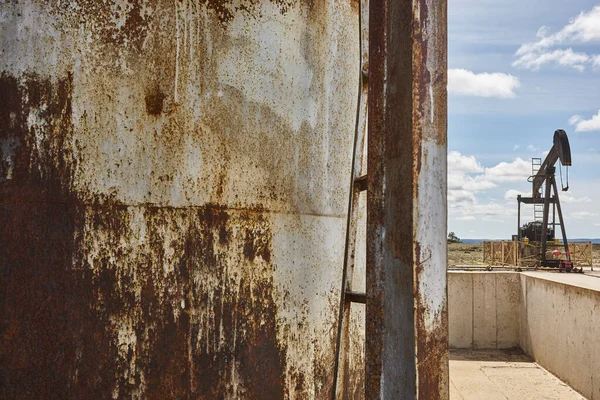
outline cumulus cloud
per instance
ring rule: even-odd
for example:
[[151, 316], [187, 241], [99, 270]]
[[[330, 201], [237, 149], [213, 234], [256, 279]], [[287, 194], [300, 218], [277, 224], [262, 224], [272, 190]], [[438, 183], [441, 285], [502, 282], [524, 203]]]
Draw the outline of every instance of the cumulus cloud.
[[595, 217], [599, 215], [600, 214], [592, 212], [584, 211], [580, 211], [578, 212], [574, 212], [570, 214], [571, 218], [576, 219], [586, 219], [591, 217]]
[[550, 28], [543, 26], [537, 32], [537, 41], [523, 44], [514, 55], [519, 57], [512, 66], [530, 69], [536, 71], [544, 64], [555, 64], [560, 66], [569, 67], [582, 71], [590, 64], [596, 68], [600, 68], [600, 55], [590, 55], [586, 53], [573, 51], [572, 48], [563, 49], [557, 47], [565, 45], [595, 42], [600, 42], [600, 6], [595, 6], [592, 10], [581, 13], [560, 30], [554, 34], [550, 34]]
[[529, 69], [535, 71], [539, 71], [544, 64], [555, 64], [560, 66], [573, 68], [581, 72], [585, 70], [585, 65], [593, 59], [588, 54], [580, 52], [575, 52], [570, 48], [565, 50], [561, 49], [545, 52], [533, 52], [524, 54], [512, 64], [515, 67]]
[[600, 131], [600, 109], [597, 114], [591, 117], [591, 119], [585, 120], [583, 116], [577, 115], [572, 116], [569, 120], [569, 124], [575, 126], [575, 131], [577, 132]]
[[483, 97], [488, 98], [501, 98], [503, 99], [516, 97], [514, 90], [520, 86], [519, 79], [511, 75], [502, 73], [475, 73], [471, 71], [463, 69], [450, 69], [448, 72], [448, 92], [452, 94], [467, 96]]
[[563, 192], [559, 197], [561, 203], [573, 204], [582, 203], [589, 203], [593, 200], [588, 196], [577, 197], [567, 192]]
[[483, 166], [478, 162], [474, 156], [463, 156], [460, 152], [454, 151], [449, 152], [447, 161], [448, 163], [448, 169], [453, 172], [477, 173], [485, 171], [484, 170]]
[[600, 5], [587, 12], [582, 12], [559, 31], [550, 35], [550, 29], [544, 26], [539, 29], [537, 35], [539, 39], [537, 42], [527, 43], [521, 46], [517, 52], [517, 56], [535, 51], [547, 49], [557, 45], [568, 43], [584, 43], [594, 41], [600, 41]]
[[531, 192], [527, 192], [529, 193], [519, 191], [517, 190], [511, 189], [507, 191], [506, 192], [504, 198], [508, 201], [516, 201], [517, 197], [519, 195], [527, 197], [527, 196], [531, 197]]
[[476, 204], [477, 200], [473, 191], [456, 189], [450, 189], [449, 187], [447, 196], [448, 202], [450, 208], [460, 208], [464, 206], [470, 206]]
[[[455, 220], [470, 221], [477, 219], [489, 222], [499, 222], [514, 214], [514, 207], [497, 203], [489, 200], [485, 203], [481, 203], [478, 198], [479, 194], [487, 191], [507, 182], [525, 181], [531, 172], [531, 164], [519, 158], [511, 162], [502, 162], [494, 166], [485, 168], [474, 156], [464, 155], [458, 152], [450, 152], [448, 158], [448, 203], [451, 215]], [[512, 201], [517, 197], [515, 193], [513, 197], [511, 191]]]
[[526, 180], [530, 176], [531, 170], [531, 163], [518, 157], [513, 162], [502, 162], [493, 167], [485, 169], [485, 173], [483, 179], [492, 182], [509, 182]]
[[514, 217], [516, 207], [503, 205], [493, 202], [489, 202], [484, 204], [476, 204], [472, 205], [467, 208], [460, 208], [450, 211], [460, 216], [455, 217], [456, 220], [468, 221], [479, 220], [489, 222], [503, 222], [510, 217]]

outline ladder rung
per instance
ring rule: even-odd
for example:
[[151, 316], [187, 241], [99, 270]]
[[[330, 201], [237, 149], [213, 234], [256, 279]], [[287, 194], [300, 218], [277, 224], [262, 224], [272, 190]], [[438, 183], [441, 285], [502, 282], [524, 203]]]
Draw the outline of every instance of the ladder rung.
[[360, 191], [366, 191], [367, 189], [368, 184], [367, 183], [367, 175], [361, 175], [363, 176], [356, 177], [354, 181], [354, 184], [356, 188]]
[[345, 299], [348, 301], [356, 303], [366, 304], [366, 293], [347, 290], [345, 294]]

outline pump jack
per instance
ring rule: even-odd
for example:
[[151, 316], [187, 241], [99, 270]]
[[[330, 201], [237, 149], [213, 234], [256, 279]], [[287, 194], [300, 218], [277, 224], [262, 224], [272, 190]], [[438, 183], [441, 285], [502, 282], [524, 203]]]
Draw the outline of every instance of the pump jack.
[[[569, 249], [555, 176], [556, 169], [555, 165], [558, 160], [562, 166], [571, 166], [571, 153], [568, 138], [565, 130], [555, 130], [553, 141], [553, 146], [535, 174], [531, 176], [529, 180], [532, 184], [532, 197], [518, 196], [518, 240], [521, 241], [527, 233], [529, 239], [539, 243], [540, 247], [540, 267], [557, 268], [562, 272], [582, 272], [582, 269], [574, 268]], [[556, 225], [560, 225], [566, 260], [547, 259], [547, 241], [554, 239], [554, 233]], [[522, 228], [520, 224], [521, 203], [539, 205], [543, 205], [541, 227], [539, 221], [527, 224]], [[551, 231], [549, 228], [549, 220], [550, 204], [553, 204], [553, 219]], [[559, 220], [558, 224], [554, 221], [555, 210]], [[568, 179], [567, 186], [562, 188], [563, 191], [568, 191]], [[540, 192], [544, 185], [544, 197]]]

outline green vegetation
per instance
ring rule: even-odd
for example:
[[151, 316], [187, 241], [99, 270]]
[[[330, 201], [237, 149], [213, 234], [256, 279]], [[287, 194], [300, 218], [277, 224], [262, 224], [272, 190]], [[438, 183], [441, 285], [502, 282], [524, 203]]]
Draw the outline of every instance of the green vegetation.
[[448, 235], [448, 240], [447, 238], [448, 243], [461, 243], [461, 241], [459, 237], [453, 232], [450, 232]]

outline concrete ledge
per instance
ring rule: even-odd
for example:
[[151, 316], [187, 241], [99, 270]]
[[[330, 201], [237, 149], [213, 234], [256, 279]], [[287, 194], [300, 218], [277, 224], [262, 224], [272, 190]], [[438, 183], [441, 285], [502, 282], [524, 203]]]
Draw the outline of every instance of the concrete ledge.
[[474, 349], [501, 349], [520, 347], [534, 360], [591, 400], [600, 400], [600, 278], [591, 276], [545, 272], [448, 272], [449, 318], [449, 344], [451, 348]]
[[594, 400], [600, 399], [600, 289], [600, 278], [581, 275], [542, 273], [521, 273], [521, 348], [537, 362], [589, 399]]

